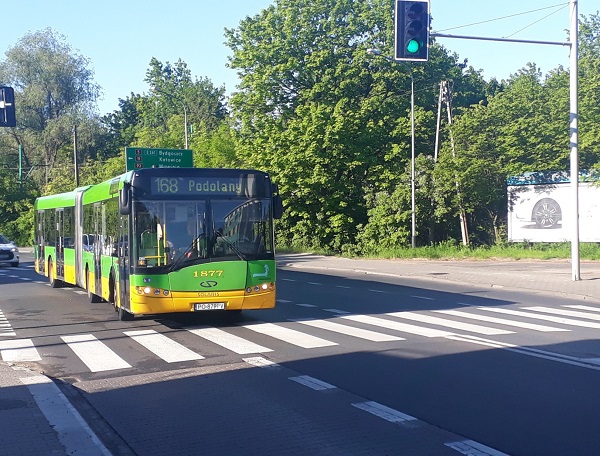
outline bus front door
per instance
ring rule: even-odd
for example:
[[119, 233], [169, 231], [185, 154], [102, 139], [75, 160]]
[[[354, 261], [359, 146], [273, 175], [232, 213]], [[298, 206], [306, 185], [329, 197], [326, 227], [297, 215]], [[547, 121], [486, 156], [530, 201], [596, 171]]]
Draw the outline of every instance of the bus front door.
[[64, 280], [64, 211], [60, 209], [56, 211], [56, 256], [55, 260], [56, 262], [56, 275], [59, 280]]

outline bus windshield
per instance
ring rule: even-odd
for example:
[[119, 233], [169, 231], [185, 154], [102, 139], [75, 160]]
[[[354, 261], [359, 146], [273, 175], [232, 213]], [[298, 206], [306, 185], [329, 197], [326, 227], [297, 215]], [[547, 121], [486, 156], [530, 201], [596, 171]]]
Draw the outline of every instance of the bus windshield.
[[172, 201], [137, 200], [133, 206], [133, 231], [134, 235], [133, 254], [137, 267], [166, 267], [172, 270], [192, 264], [213, 261], [270, 259], [274, 257], [271, 220], [271, 198], [251, 198], [247, 199], [233, 198]]

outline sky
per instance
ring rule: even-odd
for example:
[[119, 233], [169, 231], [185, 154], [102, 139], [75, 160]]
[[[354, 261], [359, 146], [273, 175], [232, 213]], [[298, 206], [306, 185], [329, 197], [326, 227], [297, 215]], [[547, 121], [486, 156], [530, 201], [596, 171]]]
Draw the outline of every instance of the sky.
[[[103, 115], [118, 109], [118, 100], [133, 93], [140, 94], [148, 93], [150, 87], [143, 81], [152, 56], [164, 63], [173, 63], [180, 59], [186, 62], [194, 78], [208, 78], [216, 87], [225, 86], [227, 94], [233, 93], [238, 80], [235, 70], [226, 67], [231, 51], [225, 44], [224, 28], [236, 28], [244, 17], [256, 15], [271, 4], [273, 0], [172, 0], [168, 2], [152, 0], [52, 0], [20, 0], [4, 4], [0, 38], [0, 62], [6, 58], [5, 53], [27, 34], [50, 28], [64, 37], [74, 52], [90, 60], [89, 68], [94, 71], [94, 82], [101, 86], [102, 96], [98, 103], [98, 112]], [[563, 42], [567, 40], [570, 23], [569, 0], [505, 0], [501, 2], [485, 0], [431, 0], [432, 30], [446, 34]], [[506, 79], [530, 62], [535, 62], [544, 74], [560, 65], [569, 68], [569, 49], [565, 46], [507, 43], [438, 37], [437, 41], [450, 51], [458, 54], [461, 62], [468, 57], [468, 64], [483, 71], [484, 78]], [[597, 14], [598, 10], [590, 5], [590, 0], [583, 0], [579, 5], [579, 15]]]

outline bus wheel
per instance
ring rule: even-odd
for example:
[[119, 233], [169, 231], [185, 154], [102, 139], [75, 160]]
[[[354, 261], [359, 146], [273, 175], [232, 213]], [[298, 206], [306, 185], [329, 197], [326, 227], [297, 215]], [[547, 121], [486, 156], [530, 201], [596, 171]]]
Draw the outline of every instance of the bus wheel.
[[115, 281], [111, 277], [110, 284], [110, 299], [112, 300], [115, 310], [117, 313], [119, 321], [131, 321], [134, 319], [134, 315], [125, 310], [122, 306], [119, 298], [117, 293]]
[[97, 303], [101, 302], [101, 298], [97, 295], [91, 292], [90, 289], [90, 276], [89, 269], [86, 268], [86, 289], [89, 300], [92, 303]]
[[48, 275], [50, 286], [53, 288], [58, 288], [62, 287], [62, 282], [55, 277], [54, 274], [53, 264], [51, 260], [49, 260], [48, 265]]
[[134, 315], [125, 310], [124, 308], [120, 306], [117, 310], [118, 315], [118, 319], [121, 321], [131, 321], [134, 319]]

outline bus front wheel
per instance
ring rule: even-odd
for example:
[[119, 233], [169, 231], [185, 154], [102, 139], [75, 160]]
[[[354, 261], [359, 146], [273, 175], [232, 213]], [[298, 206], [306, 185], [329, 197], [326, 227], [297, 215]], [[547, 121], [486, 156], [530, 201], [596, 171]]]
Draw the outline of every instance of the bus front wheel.
[[131, 321], [134, 319], [134, 315], [125, 310], [124, 308], [120, 306], [117, 310], [118, 316], [119, 321]]
[[116, 286], [116, 284], [113, 278], [111, 278], [110, 283], [110, 299], [113, 304], [118, 316], [119, 321], [131, 321], [134, 319], [134, 315], [124, 309], [118, 297]]

